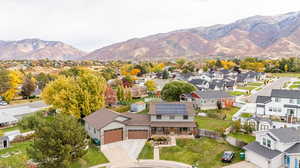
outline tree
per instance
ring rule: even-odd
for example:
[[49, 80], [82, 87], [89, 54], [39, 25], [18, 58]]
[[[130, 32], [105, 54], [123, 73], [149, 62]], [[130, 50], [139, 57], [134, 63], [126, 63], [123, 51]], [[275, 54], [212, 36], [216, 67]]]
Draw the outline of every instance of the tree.
[[188, 93], [190, 93], [196, 90], [196, 88], [192, 85], [186, 82], [180, 81], [174, 81], [167, 83], [163, 88], [161, 92], [162, 99], [168, 101], [179, 101], [180, 99], [180, 95]]
[[118, 85], [117, 88], [117, 97], [120, 102], [126, 101], [125, 100], [125, 90], [123, 86], [124, 85]]
[[40, 168], [51, 168], [55, 167], [64, 168], [70, 167], [71, 161], [81, 157], [86, 154], [87, 141], [86, 140], [87, 135], [84, 129], [78, 121], [74, 118], [63, 114], [59, 114], [51, 121], [47, 121], [40, 126], [35, 129], [35, 137], [31, 146], [27, 151], [29, 156], [33, 161], [38, 163]]
[[23, 76], [21, 72], [19, 71], [10, 71], [8, 75], [9, 79], [9, 89], [6, 90], [6, 92], [2, 94], [3, 97], [5, 101], [9, 102], [13, 100], [17, 94], [18, 90], [20, 84], [22, 84], [22, 76]]
[[31, 75], [27, 75], [25, 78], [25, 79], [21, 88], [21, 95], [25, 98], [29, 98], [34, 91], [35, 91], [36, 87], [36, 83], [34, 79], [33, 79]]
[[222, 66], [221, 60], [219, 59], [218, 58], [215, 65], [217, 68], [221, 68]]
[[0, 95], [1, 95], [7, 91], [10, 87], [10, 84], [9, 71], [4, 69], [0, 69]]
[[163, 79], [168, 79], [169, 77], [169, 72], [166, 70], [164, 70], [162, 76]]
[[78, 118], [82, 118], [92, 113], [101, 108], [105, 106], [105, 98], [104, 94], [106, 89], [106, 82], [104, 78], [96, 75], [88, 71], [79, 74], [77, 77], [66, 77], [62, 76], [55, 80], [49, 83], [44, 89], [42, 93], [42, 97], [46, 103], [51, 105], [55, 108], [66, 114], [72, 115]]
[[156, 89], [156, 84], [154, 80], [147, 80], [145, 84], [145, 86], [146, 86], [148, 91], [150, 92], [154, 92]]
[[186, 62], [186, 59], [182, 58], [180, 59], [178, 59], [176, 60], [177, 68], [180, 69], [183, 67]]
[[18, 125], [18, 127], [24, 130], [34, 130], [40, 126], [45, 122], [45, 118], [43, 116], [43, 112], [39, 112], [35, 113], [35, 114], [23, 117], [22, 120], [19, 121], [17, 125]]
[[39, 73], [39, 74], [35, 76], [36, 82], [37, 80], [37, 85], [39, 89], [43, 90], [46, 85], [51, 81], [55, 80], [55, 76], [48, 74], [43, 73]]

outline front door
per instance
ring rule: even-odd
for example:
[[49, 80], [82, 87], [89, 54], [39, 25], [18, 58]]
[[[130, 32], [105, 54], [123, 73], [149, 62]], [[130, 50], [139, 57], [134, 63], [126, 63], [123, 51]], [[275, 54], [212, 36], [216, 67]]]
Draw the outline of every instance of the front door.
[[8, 143], [7, 140], [4, 140], [3, 143], [3, 147], [6, 148], [8, 147]]

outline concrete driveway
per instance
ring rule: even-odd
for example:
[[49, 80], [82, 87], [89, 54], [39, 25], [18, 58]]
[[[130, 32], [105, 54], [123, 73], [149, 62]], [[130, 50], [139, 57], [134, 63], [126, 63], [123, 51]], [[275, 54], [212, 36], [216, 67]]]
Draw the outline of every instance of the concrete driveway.
[[223, 167], [224, 168], [260, 168], [255, 165], [251, 163], [246, 161], [241, 161], [243, 162], [238, 162], [238, 163]]
[[128, 140], [112, 143], [104, 145], [101, 146], [101, 150], [110, 162], [113, 165], [117, 165], [115, 166], [121, 165], [119, 166], [124, 165], [135, 162], [138, 157], [139, 154], [143, 148], [145, 144], [146, 140], [144, 139], [136, 139], [132, 140]]

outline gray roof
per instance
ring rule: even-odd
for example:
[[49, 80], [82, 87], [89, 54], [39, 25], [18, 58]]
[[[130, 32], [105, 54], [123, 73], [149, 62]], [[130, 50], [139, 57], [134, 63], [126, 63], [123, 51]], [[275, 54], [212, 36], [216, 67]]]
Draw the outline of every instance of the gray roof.
[[228, 93], [224, 91], [196, 91], [195, 93], [199, 96], [204, 99], [213, 99], [228, 98], [232, 97], [234, 96], [230, 96], [229, 93]]
[[257, 96], [256, 101], [256, 103], [261, 103], [265, 104], [269, 102], [271, 102], [271, 97], [267, 96]]
[[286, 150], [285, 152], [288, 153], [292, 154], [293, 153], [300, 153], [300, 143], [297, 143], [295, 144]]
[[244, 145], [244, 149], [252, 151], [261, 156], [268, 159], [272, 159], [281, 154], [281, 152], [277, 150], [272, 150], [261, 145], [257, 142], [254, 142], [249, 144], [245, 146]]
[[289, 108], [300, 108], [299, 106], [295, 105], [285, 104], [284, 107]]
[[282, 142], [285, 143], [296, 142], [300, 141], [300, 129], [298, 129], [290, 127], [291, 128], [284, 128], [272, 129], [268, 130], [277, 138]]
[[151, 102], [149, 108], [149, 113], [147, 114], [154, 115], [158, 115], [156, 114], [163, 115], [195, 115], [195, 113], [193, 109], [193, 104], [190, 102]]
[[300, 99], [300, 90], [289, 90], [277, 89], [273, 89], [271, 93], [271, 97], [286, 98], [296, 99]]

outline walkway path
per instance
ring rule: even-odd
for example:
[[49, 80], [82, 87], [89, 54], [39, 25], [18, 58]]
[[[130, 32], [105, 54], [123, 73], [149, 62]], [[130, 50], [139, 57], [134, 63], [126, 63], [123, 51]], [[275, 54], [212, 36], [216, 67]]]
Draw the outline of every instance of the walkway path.
[[160, 147], [156, 146], [154, 148], [154, 160], [160, 160], [160, 155], [159, 148]]

